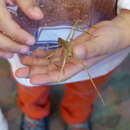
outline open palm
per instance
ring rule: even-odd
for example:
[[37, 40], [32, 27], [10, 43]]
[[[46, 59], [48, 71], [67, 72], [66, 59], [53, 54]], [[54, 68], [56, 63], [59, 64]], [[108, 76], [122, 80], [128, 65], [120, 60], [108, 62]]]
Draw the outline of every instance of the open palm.
[[[57, 54], [59, 55], [54, 55], [49, 58], [44, 58], [46, 57], [52, 53], [54, 53], [55, 52], [50, 52], [50, 54], [48, 54], [44, 51], [42, 51], [38, 53], [34, 53], [34, 55], [32, 56], [26, 56], [21, 59], [22, 63], [26, 65], [27, 65], [27, 67], [18, 69], [16, 73], [17, 76], [23, 78], [30, 78], [30, 82], [33, 84], [38, 84], [36, 85], [54, 83], [62, 81], [67, 79], [78, 73], [87, 67], [89, 67], [88, 68], [107, 57], [127, 47], [127, 42], [130, 40], [126, 40], [124, 44], [122, 45], [123, 40], [121, 39], [129, 38], [125, 37], [123, 28], [121, 28], [110, 21], [105, 21], [107, 22], [102, 22], [95, 25], [89, 30], [87, 31], [90, 33], [85, 33], [78, 37], [70, 43], [70, 46], [73, 51], [73, 56], [67, 58], [67, 60], [63, 68], [62, 67], [62, 65], [64, 57], [63, 53]], [[61, 67], [62, 68], [62, 72], [61, 69]]]

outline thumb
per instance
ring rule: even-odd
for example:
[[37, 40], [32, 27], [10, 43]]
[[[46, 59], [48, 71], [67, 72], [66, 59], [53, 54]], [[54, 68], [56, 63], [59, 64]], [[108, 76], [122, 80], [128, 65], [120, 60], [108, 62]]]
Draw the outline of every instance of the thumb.
[[109, 46], [106, 45], [109, 45], [106, 40], [99, 37], [95, 38], [93, 38], [87, 41], [85, 41], [81, 43], [76, 44], [73, 48], [73, 51], [74, 57], [81, 59], [91, 58], [92, 57], [96, 56], [100, 56], [107, 53], [109, 49]]
[[16, 0], [17, 5], [21, 8], [24, 13], [30, 18], [35, 20], [39, 20], [43, 18], [43, 14], [39, 7], [38, 6], [38, 2], [37, 1], [39, 0]]

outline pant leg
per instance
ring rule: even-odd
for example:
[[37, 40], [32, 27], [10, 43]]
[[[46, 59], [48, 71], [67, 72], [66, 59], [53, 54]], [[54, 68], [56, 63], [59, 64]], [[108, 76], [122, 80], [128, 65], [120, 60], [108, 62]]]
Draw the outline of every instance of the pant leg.
[[[69, 124], [79, 124], [83, 123], [87, 121], [91, 115], [93, 111], [93, 104], [97, 97], [98, 96], [97, 93], [94, 88], [90, 80], [85, 81], [81, 82], [66, 84], [66, 86], [64, 98], [62, 102], [61, 110], [64, 121]], [[111, 75], [111, 73], [108, 74], [104, 76], [93, 79], [98, 89], [104, 84]]]
[[27, 87], [20, 84], [16, 85], [18, 86], [18, 97], [17, 99], [18, 103], [20, 106], [25, 115], [35, 120], [39, 120], [44, 118], [44, 117], [48, 116], [48, 115], [50, 111], [50, 103], [49, 88], [47, 87], [40, 86], [32, 88], [27, 88]]

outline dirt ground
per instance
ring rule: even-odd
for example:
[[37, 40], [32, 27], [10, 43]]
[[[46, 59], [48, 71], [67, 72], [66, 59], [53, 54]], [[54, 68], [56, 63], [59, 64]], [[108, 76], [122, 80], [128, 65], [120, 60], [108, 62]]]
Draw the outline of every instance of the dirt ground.
[[[128, 58], [124, 61], [122, 65], [119, 66], [113, 74], [113, 75], [107, 83], [101, 90], [106, 104], [107, 105], [103, 106], [100, 100], [99, 98], [95, 103], [94, 112], [91, 119], [92, 121], [93, 130], [130, 130], [130, 101], [130, 93], [129, 95], [130, 89], [130, 56], [128, 56]], [[9, 130], [19, 130], [20, 126], [21, 114], [21, 112], [16, 102], [17, 93], [16, 86], [16, 82], [11, 77], [9, 63], [2, 59], [0, 59], [0, 107], [2, 107], [4, 113], [8, 121], [9, 125]], [[63, 86], [61, 86], [55, 87], [57, 86], [53, 87], [51, 96], [53, 101], [52, 110], [52, 116], [50, 125], [51, 129], [52, 130], [63, 130], [64, 126], [59, 113], [59, 107], [60, 101], [62, 98], [63, 93], [64, 89]]]

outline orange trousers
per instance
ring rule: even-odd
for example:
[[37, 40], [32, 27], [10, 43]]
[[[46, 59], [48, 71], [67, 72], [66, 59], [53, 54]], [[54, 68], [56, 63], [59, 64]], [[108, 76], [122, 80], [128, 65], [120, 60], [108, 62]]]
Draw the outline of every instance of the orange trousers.
[[[93, 104], [97, 97], [98, 96], [90, 80], [87, 80], [87, 81], [65, 84], [65, 92], [64, 97], [61, 104], [61, 111], [64, 121], [69, 124], [76, 124], [83, 123], [87, 121], [91, 115], [93, 111]], [[25, 86], [18, 84], [18, 91], [19, 95], [18, 98], [18, 102], [25, 115], [26, 115], [31, 118], [37, 120], [43, 119], [45, 117], [49, 115], [50, 111], [50, 95], [49, 97], [51, 87], [42, 86], [38, 86], [33, 88], [28, 88]], [[107, 74], [107, 75], [100, 77], [94, 79], [96, 85], [98, 89], [104, 84], [111, 75], [111, 73]]]

